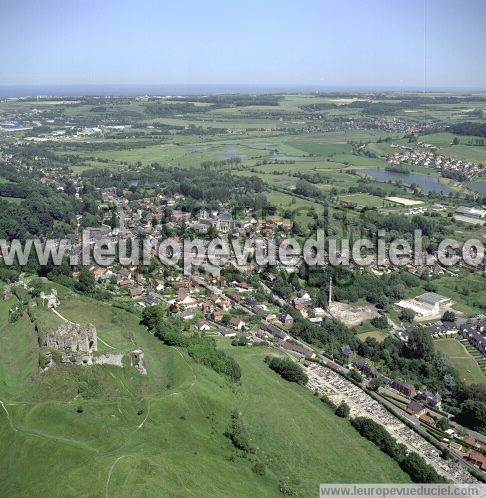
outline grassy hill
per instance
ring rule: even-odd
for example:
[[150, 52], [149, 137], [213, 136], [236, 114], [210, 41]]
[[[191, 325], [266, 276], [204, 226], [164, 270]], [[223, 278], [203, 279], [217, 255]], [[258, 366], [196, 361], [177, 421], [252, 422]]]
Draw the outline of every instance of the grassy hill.
[[[101, 343], [100, 350], [143, 348], [148, 375], [143, 377], [134, 369], [103, 365], [54, 367], [42, 374], [38, 373], [38, 352], [35, 332], [28, 316], [13, 324], [7, 322], [9, 302], [0, 302], [0, 404], [0, 482], [2, 496], [131, 496], [280, 496], [279, 485], [283, 480], [301, 496], [315, 496], [320, 482], [407, 482], [408, 478], [393, 461], [356, 433], [349, 423], [337, 417], [308, 390], [285, 381], [267, 367], [262, 358], [271, 351], [266, 348], [233, 347], [222, 339], [220, 347], [229, 349], [242, 367], [242, 383], [234, 384], [206, 367], [194, 363], [183, 351], [165, 346], [139, 325], [137, 317], [124, 311], [74, 294], [58, 286], [61, 303], [59, 313], [73, 321], [96, 324]], [[236, 409], [241, 413], [241, 419], [257, 449], [255, 455], [243, 456], [223, 434], [230, 424], [231, 412]], [[255, 461], [266, 463], [266, 475], [257, 475], [251, 470]]]

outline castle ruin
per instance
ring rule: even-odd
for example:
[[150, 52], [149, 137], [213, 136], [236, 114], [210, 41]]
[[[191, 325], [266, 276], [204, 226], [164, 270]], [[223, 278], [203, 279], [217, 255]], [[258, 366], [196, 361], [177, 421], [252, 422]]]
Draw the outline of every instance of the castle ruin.
[[69, 322], [66, 322], [59, 326], [57, 330], [43, 331], [39, 331], [39, 343], [41, 347], [61, 351], [76, 353], [88, 354], [97, 351], [97, 335], [96, 328], [92, 324], [82, 325]]

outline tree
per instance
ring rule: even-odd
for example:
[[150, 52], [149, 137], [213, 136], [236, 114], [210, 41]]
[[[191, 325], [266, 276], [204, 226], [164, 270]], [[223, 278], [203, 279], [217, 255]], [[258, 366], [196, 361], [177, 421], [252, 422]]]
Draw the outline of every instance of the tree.
[[415, 452], [410, 452], [400, 463], [400, 467], [409, 474], [413, 482], [420, 483], [441, 483], [446, 482], [445, 479], [438, 474], [433, 467], [426, 463], [424, 459]]
[[117, 214], [115, 209], [112, 209], [111, 214], [111, 218], [110, 225], [112, 229], [113, 229], [118, 226], [118, 221]]
[[444, 448], [441, 453], [441, 458], [444, 460], [449, 460], [451, 457], [451, 455], [450, 451], [446, 448]]
[[386, 317], [384, 316], [378, 316], [380, 317], [376, 317], [371, 320], [371, 324], [375, 327], [379, 329], [387, 329], [389, 325], [388, 326], [388, 321]]
[[405, 346], [405, 351], [407, 355], [412, 358], [425, 359], [430, 359], [434, 356], [435, 352], [433, 341], [431, 337], [427, 332], [422, 329], [415, 329], [411, 333], [407, 342]]
[[371, 379], [368, 385], [369, 388], [374, 391], [378, 391], [379, 387], [380, 387], [383, 385], [383, 381], [381, 379], [377, 378], [372, 378], [374, 379]]
[[448, 430], [450, 426], [449, 421], [446, 417], [442, 417], [437, 421], [436, 425], [440, 430], [444, 431]]
[[453, 322], [456, 320], [456, 316], [454, 312], [450, 310], [448, 310], [443, 314], [442, 321], [447, 322]]
[[389, 301], [388, 297], [382, 294], [383, 295], [380, 295], [376, 301], [376, 305], [377, 307], [386, 311], [389, 307]]
[[350, 413], [350, 408], [347, 404], [346, 402], [342, 401], [341, 402], [336, 409], [335, 412], [336, 415], [342, 418], [348, 418]]
[[82, 268], [79, 273], [78, 280], [75, 284], [75, 288], [80, 292], [84, 293], [88, 293], [92, 292], [95, 288], [95, 278], [87, 268]]
[[404, 322], [410, 323], [414, 320], [415, 316], [415, 312], [413, 310], [406, 308], [404, 308], [400, 313], [399, 318]]
[[147, 307], [143, 309], [141, 323], [147, 327], [151, 330], [156, 330], [159, 320], [161, 320], [163, 316], [163, 309], [159, 306], [150, 306], [152, 307]]
[[461, 412], [459, 416], [461, 423], [471, 428], [480, 432], [484, 431], [486, 428], [486, 403], [472, 399], [468, 399], [463, 403], [461, 405]]
[[32, 297], [39, 297], [44, 288], [44, 284], [40, 278], [35, 278], [30, 281], [30, 283], [31, 293]]
[[289, 359], [276, 358], [276, 357], [271, 358], [267, 357], [266, 360], [270, 368], [278, 373], [285, 379], [290, 382], [295, 382], [299, 384], [304, 385], [308, 383], [308, 378], [301, 366]]

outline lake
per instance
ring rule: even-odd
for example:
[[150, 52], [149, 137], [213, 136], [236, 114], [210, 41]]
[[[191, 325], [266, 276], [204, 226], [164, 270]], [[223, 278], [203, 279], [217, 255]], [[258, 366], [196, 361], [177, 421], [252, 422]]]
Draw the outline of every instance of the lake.
[[486, 182], [472, 182], [468, 184], [467, 183], [467, 187], [472, 190], [479, 193], [484, 194], [486, 195]]
[[387, 171], [381, 168], [370, 168], [361, 171], [367, 174], [382, 182], [400, 183], [405, 186], [410, 186], [411, 184], [415, 184], [426, 194], [433, 191], [438, 193], [442, 193], [442, 195], [448, 195], [452, 190], [448, 187], [440, 183], [438, 177], [419, 173], [414, 173], [406, 174], [395, 172]]

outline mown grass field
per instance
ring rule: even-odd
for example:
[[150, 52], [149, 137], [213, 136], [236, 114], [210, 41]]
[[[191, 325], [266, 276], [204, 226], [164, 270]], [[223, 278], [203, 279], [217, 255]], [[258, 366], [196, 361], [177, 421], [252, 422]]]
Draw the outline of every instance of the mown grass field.
[[360, 333], [356, 336], [363, 341], [367, 339], [368, 337], [376, 339], [378, 342], [382, 342], [388, 337], [390, 337], [390, 334], [388, 332], [380, 330], [372, 330], [374, 331], [369, 331]]
[[[393, 461], [356, 433], [349, 423], [339, 418], [307, 389], [285, 381], [267, 367], [262, 359], [272, 351], [265, 348], [235, 348], [222, 339], [218, 346], [229, 350], [242, 367], [242, 383], [234, 384], [207, 368], [194, 363], [183, 351], [165, 346], [142, 327], [135, 315], [77, 295], [58, 286], [61, 303], [59, 313], [74, 321], [96, 323], [100, 338], [117, 350], [126, 351], [143, 347], [148, 376], [141, 376], [134, 368], [109, 366], [77, 367], [73, 366], [55, 367], [42, 374], [38, 374], [38, 347], [33, 325], [26, 316], [12, 325], [6, 320], [11, 301], [0, 301], [0, 399], [4, 405], [0, 410], [0, 470], [3, 496], [198, 496], [279, 496], [278, 483], [283, 479], [301, 496], [315, 496], [320, 482], [407, 482], [408, 478]], [[257, 454], [246, 457], [236, 451], [224, 434], [230, 422], [230, 412], [239, 410], [251, 438], [257, 447]], [[265, 476], [253, 474], [251, 467], [255, 460], [266, 462]], [[84, 397], [78, 393], [80, 383], [93, 383], [97, 388]]]
[[447, 355], [451, 362], [458, 371], [461, 379], [467, 384], [480, 383], [486, 383], [486, 377], [481, 370], [476, 360], [458, 340], [453, 338], [444, 338], [434, 341], [436, 348]]

